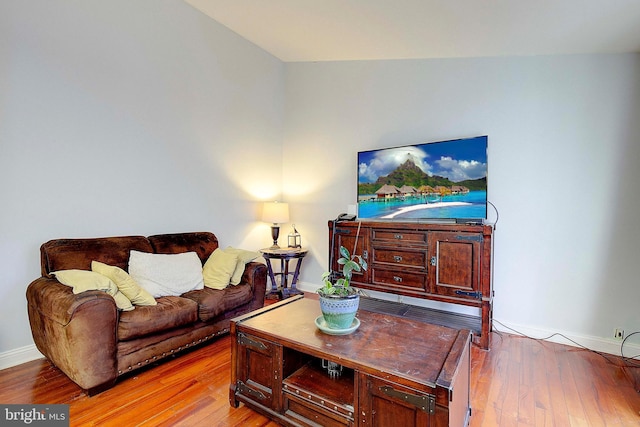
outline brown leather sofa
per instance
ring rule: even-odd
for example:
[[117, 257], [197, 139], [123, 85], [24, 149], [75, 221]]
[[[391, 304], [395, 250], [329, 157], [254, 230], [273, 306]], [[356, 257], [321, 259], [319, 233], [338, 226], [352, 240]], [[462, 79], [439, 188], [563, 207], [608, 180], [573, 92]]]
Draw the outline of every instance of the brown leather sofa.
[[247, 263], [240, 284], [220, 290], [208, 288], [188, 292], [179, 296], [158, 297], [156, 306], [139, 306], [131, 311], [119, 311], [112, 296], [103, 291], [90, 291], [74, 294], [71, 288], [58, 282], [52, 272], [70, 269], [91, 270], [91, 262], [95, 260], [127, 270], [130, 250], [152, 253], [171, 254], [195, 251], [203, 263], [219, 245], [215, 234], [205, 232], [163, 235], [51, 240], [41, 246], [41, 277], [32, 282], [27, 289], [28, 312], [33, 338], [38, 350], [71, 379], [91, 395], [111, 387], [120, 376], [212, 339], [228, 332], [231, 318], [264, 306], [267, 269], [265, 264], [254, 262]]

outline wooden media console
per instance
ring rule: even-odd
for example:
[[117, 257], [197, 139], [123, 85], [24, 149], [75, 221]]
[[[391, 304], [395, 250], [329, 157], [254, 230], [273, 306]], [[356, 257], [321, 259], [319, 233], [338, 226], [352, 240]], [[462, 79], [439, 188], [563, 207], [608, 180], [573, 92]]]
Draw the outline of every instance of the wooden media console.
[[[338, 250], [342, 245], [352, 253], [357, 239], [356, 254], [363, 256], [369, 264], [368, 270], [360, 273], [354, 273], [351, 284], [358, 288], [466, 306], [477, 307], [479, 311], [475, 323], [478, 327], [472, 327], [474, 342], [484, 349], [489, 349], [493, 306], [492, 270], [493, 236], [493, 227], [489, 225], [428, 223], [389, 221], [329, 221], [329, 258], [332, 262], [331, 269], [336, 272], [340, 271]], [[452, 327], [458, 327], [455, 316], [468, 319], [469, 315], [458, 315], [453, 311], [449, 317]]]

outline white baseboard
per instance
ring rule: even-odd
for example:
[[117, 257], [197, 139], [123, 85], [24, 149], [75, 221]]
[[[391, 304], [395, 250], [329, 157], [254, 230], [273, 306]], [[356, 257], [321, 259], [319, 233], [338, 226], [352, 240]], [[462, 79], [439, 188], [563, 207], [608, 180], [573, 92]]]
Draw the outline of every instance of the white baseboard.
[[[575, 347], [585, 347], [590, 350], [618, 356], [632, 357], [640, 354], [640, 344], [626, 342], [622, 350], [622, 341], [594, 336], [580, 335], [572, 332], [544, 329], [494, 319], [493, 330], [513, 334], [518, 334], [537, 339], [546, 338], [545, 341], [568, 345]], [[406, 297], [400, 298], [404, 303], [425, 306], [430, 306], [437, 309], [447, 309], [465, 314], [471, 314], [468, 307], [454, 306], [446, 304], [447, 307], [434, 306], [427, 301], [421, 301], [414, 298]], [[377, 292], [365, 291], [373, 297], [396, 301], [400, 297], [392, 294], [384, 294]], [[308, 292], [315, 292], [319, 286], [316, 284], [302, 282], [297, 284], [298, 289]], [[496, 321], [500, 321], [501, 325]]]
[[15, 366], [44, 357], [37, 349], [35, 345], [26, 346], [5, 352], [0, 353], [0, 370], [8, 368]]

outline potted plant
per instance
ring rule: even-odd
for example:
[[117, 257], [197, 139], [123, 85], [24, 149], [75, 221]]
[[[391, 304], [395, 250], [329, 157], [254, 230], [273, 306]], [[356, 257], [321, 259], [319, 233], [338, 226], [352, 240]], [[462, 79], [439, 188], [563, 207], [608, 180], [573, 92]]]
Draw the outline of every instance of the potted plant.
[[359, 295], [357, 289], [351, 287], [350, 284], [353, 272], [359, 272], [363, 270], [367, 270], [367, 263], [365, 259], [359, 255], [353, 254], [352, 256], [344, 246], [339, 247], [340, 258], [336, 262], [342, 266], [342, 276], [334, 281], [332, 272], [325, 272], [322, 277], [323, 286], [317, 290], [320, 298], [320, 306], [326, 326], [330, 329], [341, 330], [349, 329], [352, 325], [359, 306]]

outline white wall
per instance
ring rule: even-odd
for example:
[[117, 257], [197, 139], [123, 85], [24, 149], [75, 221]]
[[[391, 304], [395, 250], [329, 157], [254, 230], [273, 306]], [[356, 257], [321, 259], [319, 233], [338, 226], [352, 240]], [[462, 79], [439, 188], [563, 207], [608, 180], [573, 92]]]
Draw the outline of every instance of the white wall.
[[4, 0], [0, 7], [0, 353], [33, 345], [27, 318], [25, 291], [28, 284], [40, 275], [39, 246], [49, 239], [65, 237], [89, 237], [207, 230], [216, 233], [221, 244], [252, 248], [263, 247], [270, 243], [268, 226], [258, 222], [259, 199], [277, 199], [281, 190], [281, 148], [284, 86], [282, 63], [179, 0], [44, 1]]
[[302, 284], [313, 290], [327, 264], [328, 221], [355, 202], [357, 150], [486, 134], [490, 135], [489, 195], [500, 211], [495, 250], [495, 319], [532, 330], [569, 332], [574, 336], [609, 338], [613, 327], [640, 331], [638, 277], [640, 228], [635, 224], [640, 203], [638, 190], [640, 149], [640, 55], [621, 55], [283, 64], [179, 0], [113, 1], [105, 2], [8, 0], [0, 3], [0, 335], [0, 354], [32, 345], [24, 295], [27, 284], [39, 275], [39, 245], [49, 239], [208, 230], [215, 232], [222, 243], [257, 248], [270, 244], [268, 227], [258, 221], [260, 200], [279, 198], [282, 181], [293, 219], [311, 252], [304, 262]]
[[640, 180], [640, 55], [607, 55], [315, 63], [290, 63], [286, 65], [286, 123], [283, 149], [284, 191], [293, 208], [292, 217], [312, 255], [306, 259], [302, 275], [303, 288], [314, 288], [327, 265], [328, 239], [327, 222], [356, 200], [356, 151], [485, 134], [489, 136], [488, 195], [501, 214], [495, 235], [494, 318], [529, 331], [565, 332], [574, 337], [609, 340], [614, 327], [622, 327], [628, 332], [640, 330], [639, 302], [640, 230], [637, 224], [640, 194], [636, 187]]

